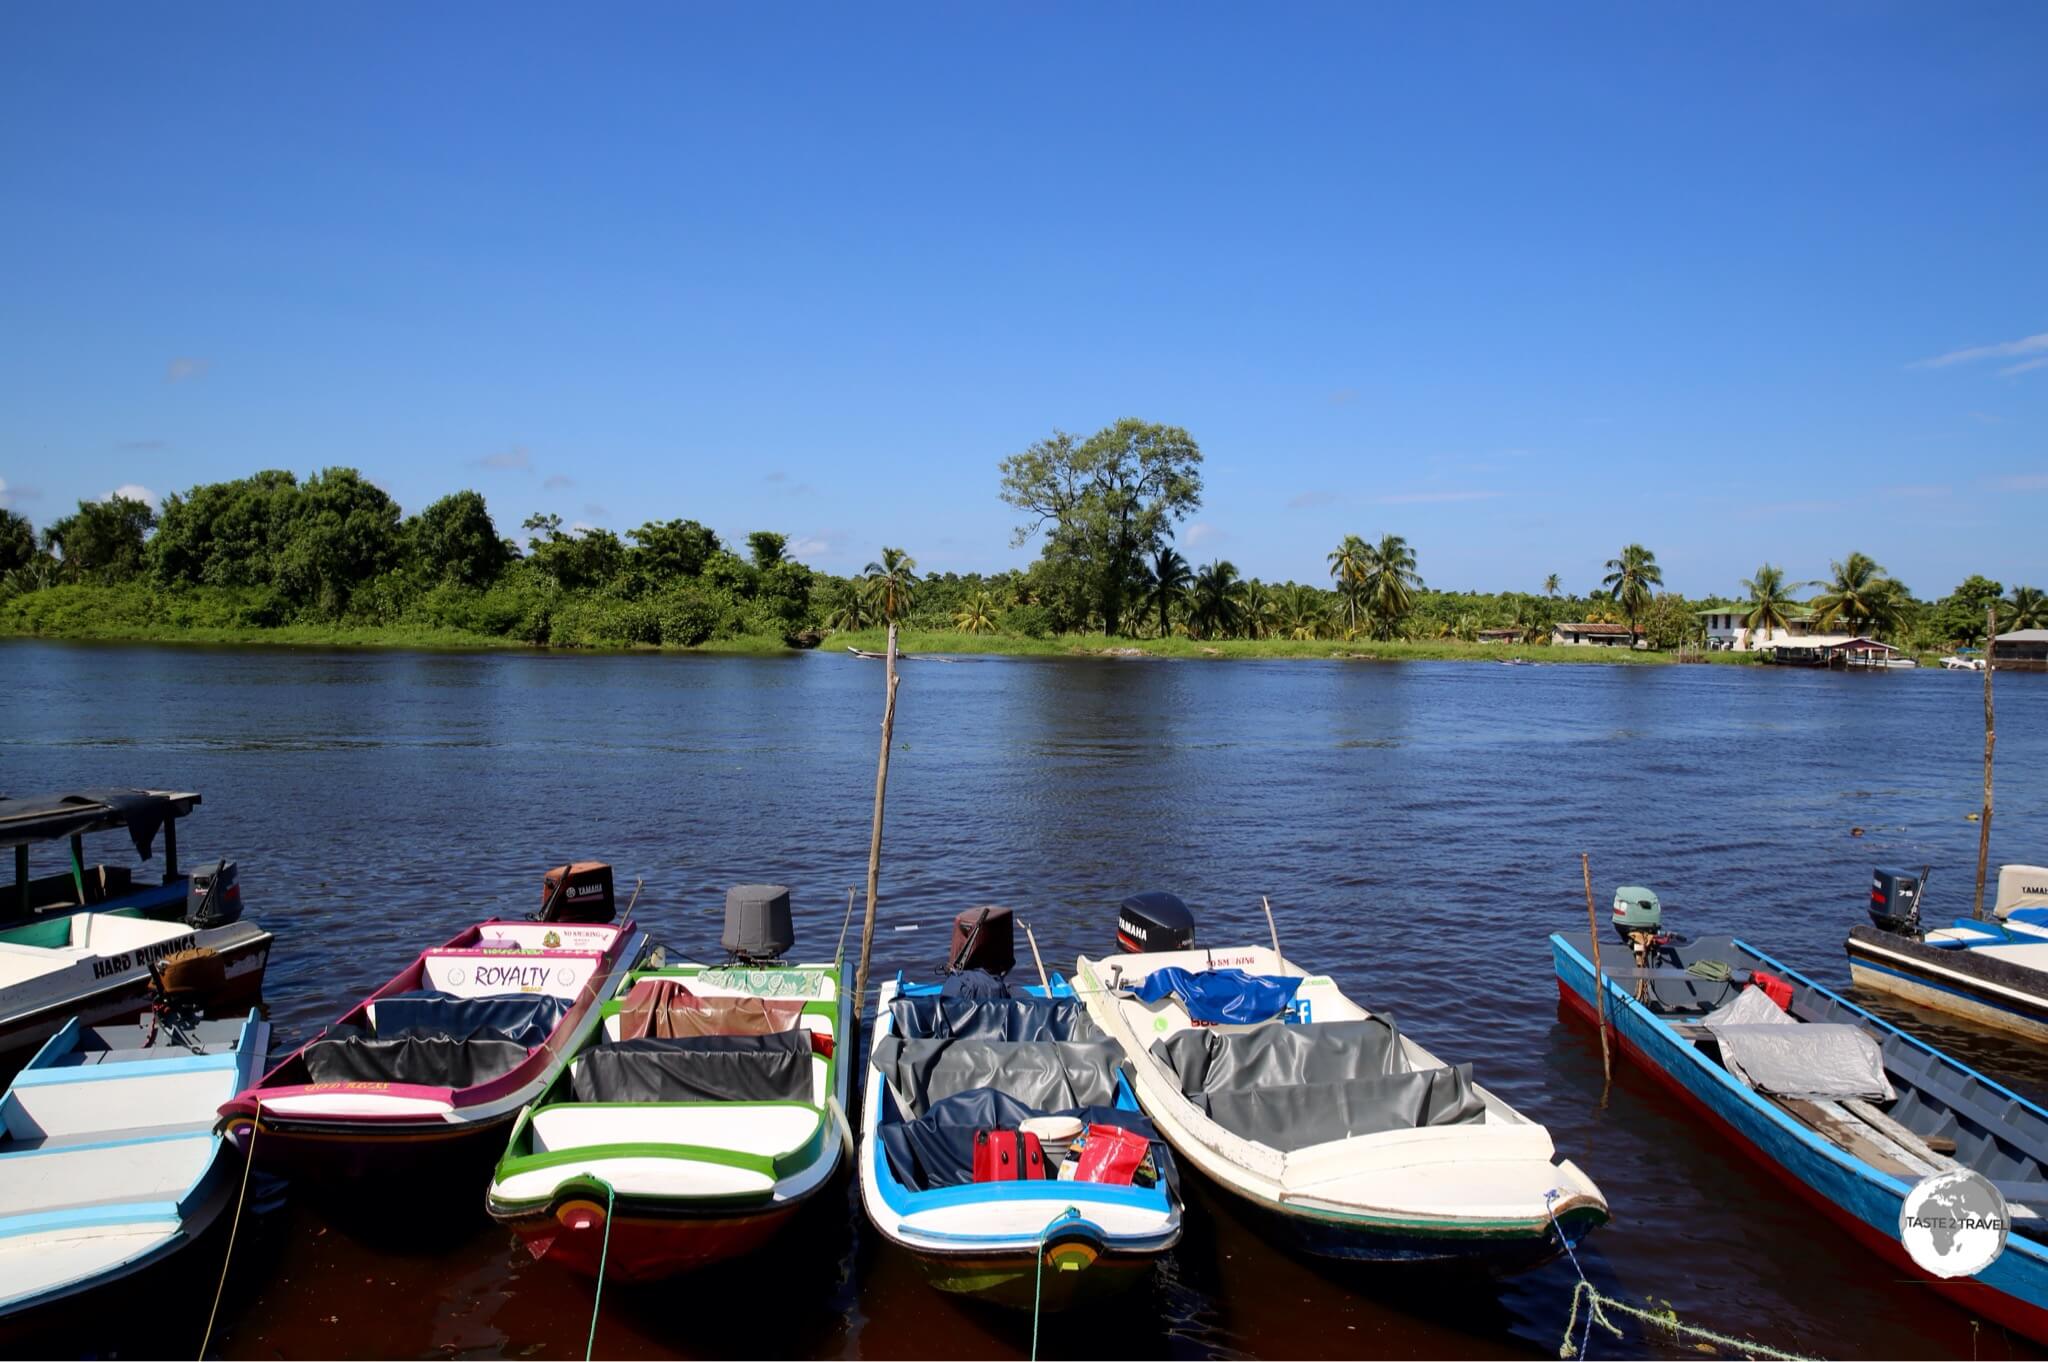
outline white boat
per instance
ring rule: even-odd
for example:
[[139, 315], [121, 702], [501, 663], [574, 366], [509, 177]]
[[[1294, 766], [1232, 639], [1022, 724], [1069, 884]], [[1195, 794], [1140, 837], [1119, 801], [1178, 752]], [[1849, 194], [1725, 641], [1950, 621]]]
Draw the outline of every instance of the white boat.
[[[1136, 952], [1077, 963], [1073, 985], [1094, 1021], [1122, 1046], [1144, 1111], [1182, 1160], [1240, 1199], [1287, 1241], [1311, 1255], [1349, 1260], [1446, 1263], [1505, 1273], [1545, 1262], [1609, 1217], [1606, 1201], [1593, 1181], [1569, 1161], [1557, 1162], [1549, 1132], [1471, 1080], [1469, 1066], [1450, 1067], [1393, 1025], [1347, 998], [1330, 977], [1310, 974], [1265, 946]], [[1134, 919], [1127, 903], [1118, 931], [1124, 946], [1160, 942], [1160, 923]]]
[[81, 1296], [89, 1290], [130, 1278], [195, 1242], [235, 1200], [242, 1163], [215, 1128], [215, 1109], [262, 1070], [270, 1028], [252, 1011], [239, 1021], [196, 1022], [154, 1032], [136, 1024], [88, 1029], [74, 1019], [40, 1048], [0, 1101], [0, 1318], [9, 1321]]
[[1952, 655], [1941, 658], [1941, 664], [1944, 669], [1954, 671], [1982, 672], [1985, 665], [1984, 660], [1980, 657], [1965, 658]]

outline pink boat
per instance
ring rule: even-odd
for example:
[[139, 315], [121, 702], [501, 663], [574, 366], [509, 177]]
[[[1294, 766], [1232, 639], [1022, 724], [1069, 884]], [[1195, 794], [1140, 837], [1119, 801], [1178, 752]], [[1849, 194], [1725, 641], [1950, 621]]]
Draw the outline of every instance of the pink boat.
[[479, 1187], [519, 1111], [552, 1083], [599, 1022], [599, 1006], [645, 953], [650, 942], [629, 919], [615, 925], [609, 866], [581, 863], [549, 871], [541, 919], [481, 922], [420, 956], [398, 975], [219, 1109], [228, 1134], [257, 1167], [304, 1182], [335, 1182], [369, 1175], [450, 1185], [473, 1171]]

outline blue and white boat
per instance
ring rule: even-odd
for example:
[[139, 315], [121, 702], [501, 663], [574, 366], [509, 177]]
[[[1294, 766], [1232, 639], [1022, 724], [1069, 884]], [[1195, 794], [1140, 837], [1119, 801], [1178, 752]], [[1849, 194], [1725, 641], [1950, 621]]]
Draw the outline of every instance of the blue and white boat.
[[[1131, 1288], [1146, 1277], [1181, 1236], [1182, 1204], [1173, 1157], [1142, 1112], [1120, 1066], [1121, 1051], [1090, 1022], [1086, 1009], [1057, 974], [1038, 987], [1004, 984], [972, 968], [944, 984], [913, 984], [901, 975], [881, 986], [862, 1107], [858, 1163], [861, 1195], [867, 1217], [884, 1239], [912, 1256], [939, 1290], [1020, 1308], [1065, 1309]], [[1137, 1133], [1149, 1143], [1146, 1166], [1120, 1183], [1080, 1181], [1058, 1175], [1070, 1139], [1104, 1127]], [[983, 1132], [1044, 1134], [1045, 1175], [975, 1181], [975, 1144]], [[987, 959], [990, 937], [982, 936], [980, 959]], [[962, 978], [981, 986], [961, 991]], [[996, 929], [1007, 933], [1007, 912]]]
[[2048, 866], [2006, 865], [1999, 870], [1994, 910], [1989, 920], [1957, 919], [1949, 926], [1924, 931], [1920, 919], [1921, 878], [1905, 871], [1875, 870], [1869, 911], [1873, 922], [1853, 926], [1845, 943], [1854, 985], [2038, 1041], [2048, 1041]]
[[[1760, 1162], [1901, 1275], [1926, 1283], [1961, 1307], [2041, 1343], [2048, 1338], [2048, 1112], [1732, 936], [1681, 939], [1659, 934], [1654, 924], [1642, 934], [1644, 958], [1610, 945], [1604, 973], [1605, 1015], [1623, 1053], [1655, 1074], [1734, 1149]], [[1939, 1278], [1917, 1266], [1901, 1240], [1904, 1199], [1922, 1179], [1961, 1168], [1975, 1171], [1995, 1184], [2007, 1202], [2011, 1231], [2001, 1255], [1973, 1277]], [[1598, 999], [1588, 933], [1554, 933], [1550, 939], [1561, 999], [1590, 1021]], [[1841, 1060], [1864, 1056], [1862, 1075]], [[1759, 1065], [1754, 1047], [1771, 1047]]]
[[87, 1028], [74, 1018], [42, 1046], [0, 1099], [0, 1321], [11, 1325], [155, 1266], [197, 1241], [235, 1203], [242, 1163], [215, 1128], [216, 1109], [261, 1073], [270, 1029], [253, 1010], [241, 1020], [197, 1022], [151, 1030], [142, 1025]]

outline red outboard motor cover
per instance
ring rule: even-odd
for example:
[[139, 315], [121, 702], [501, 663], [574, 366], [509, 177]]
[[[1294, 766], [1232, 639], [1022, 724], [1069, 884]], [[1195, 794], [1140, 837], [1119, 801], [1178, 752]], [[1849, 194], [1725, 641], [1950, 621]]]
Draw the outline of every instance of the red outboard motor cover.
[[999, 976], [1006, 974], [1015, 964], [1013, 915], [1010, 908], [990, 905], [966, 910], [955, 917], [948, 972], [980, 970]]

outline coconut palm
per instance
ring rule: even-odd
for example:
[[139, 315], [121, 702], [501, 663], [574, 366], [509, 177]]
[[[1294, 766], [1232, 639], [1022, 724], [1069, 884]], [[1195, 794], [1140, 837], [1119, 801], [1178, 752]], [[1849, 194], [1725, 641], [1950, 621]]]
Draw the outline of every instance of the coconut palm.
[[845, 581], [837, 584], [833, 591], [823, 622], [825, 628], [837, 631], [857, 631], [868, 627], [872, 620], [862, 588], [855, 581]]
[[1906, 590], [1887, 575], [1884, 568], [1862, 552], [1852, 552], [1845, 560], [1831, 563], [1831, 577], [1820, 584], [1823, 591], [1809, 602], [1813, 623], [1824, 630], [1839, 626], [1879, 634], [1894, 630], [1903, 622], [1908, 606]]
[[955, 626], [965, 632], [978, 634], [995, 631], [999, 607], [991, 592], [984, 589], [972, 592], [954, 613]]
[[1245, 588], [1240, 601], [1240, 622], [1247, 636], [1255, 639], [1272, 637], [1279, 631], [1281, 610], [1279, 598], [1275, 590], [1257, 582], [1250, 582]]
[[1618, 557], [1607, 562], [1608, 574], [1602, 579], [1602, 587], [1621, 608], [1630, 627], [1632, 644], [1638, 639], [1640, 617], [1652, 601], [1652, 588], [1663, 585], [1661, 570], [1656, 564], [1654, 553], [1639, 544], [1629, 544], [1623, 549]]
[[1367, 547], [1366, 556], [1368, 567], [1365, 579], [1372, 630], [1376, 638], [1389, 641], [1398, 634], [1401, 621], [1413, 610], [1415, 590], [1421, 586], [1415, 553], [1402, 535], [1383, 535], [1378, 544]]
[[1554, 573], [1546, 575], [1543, 590], [1548, 597], [1555, 598], [1559, 595], [1561, 587], [1560, 575]]
[[1338, 582], [1335, 600], [1330, 607], [1329, 615], [1333, 629], [1347, 639], [1354, 638], [1366, 630], [1371, 618], [1369, 589], [1363, 578], [1344, 578]]
[[915, 562], [903, 549], [884, 547], [880, 561], [867, 564], [862, 579], [869, 604], [884, 622], [899, 622], [908, 611], [917, 582]]
[[1757, 568], [1755, 576], [1742, 582], [1750, 606], [1742, 619], [1749, 634], [1749, 646], [1754, 648], [1768, 644], [1776, 632], [1789, 632], [1790, 620], [1803, 616], [1804, 610], [1792, 596], [1793, 591], [1810, 583], [1787, 583], [1782, 568], [1766, 563]]
[[1145, 603], [1156, 612], [1159, 624], [1159, 636], [1163, 638], [1170, 635], [1169, 618], [1171, 607], [1185, 601], [1192, 579], [1189, 566], [1183, 556], [1170, 547], [1161, 547], [1154, 556], [1153, 562], [1143, 569]]
[[1346, 535], [1338, 547], [1327, 555], [1332, 578], [1341, 586], [1347, 582], [1364, 582], [1369, 575], [1373, 567], [1372, 549], [1357, 535]]
[[1308, 641], [1320, 637], [1325, 624], [1323, 603], [1318, 592], [1307, 586], [1290, 584], [1279, 595], [1277, 629], [1283, 636], [1296, 641]]
[[1218, 560], [1200, 569], [1193, 581], [1189, 619], [1191, 631], [1198, 637], [1208, 638], [1228, 636], [1238, 625], [1241, 615], [1241, 599], [1244, 587], [1235, 565], [1225, 560]]
[[2011, 590], [2007, 599], [1998, 603], [1998, 620], [2002, 631], [2048, 628], [2048, 598], [2039, 588], [2015, 585]]

